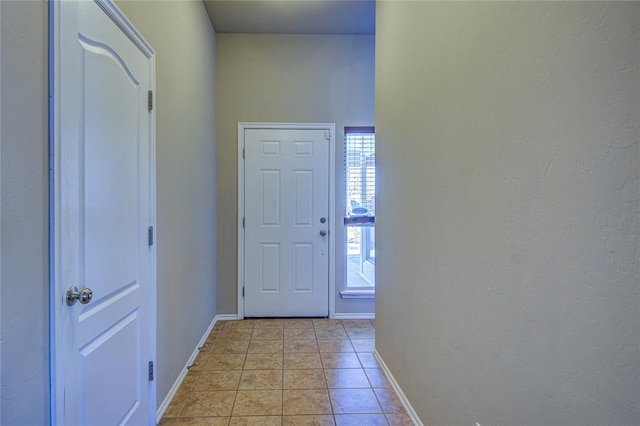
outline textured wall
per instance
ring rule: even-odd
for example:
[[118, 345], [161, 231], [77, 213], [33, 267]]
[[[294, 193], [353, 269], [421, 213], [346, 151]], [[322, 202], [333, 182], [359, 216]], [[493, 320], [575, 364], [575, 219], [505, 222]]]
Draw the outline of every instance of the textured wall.
[[[237, 122], [331, 122], [336, 124], [336, 211], [332, 214], [340, 221], [343, 214], [343, 126], [373, 125], [374, 113], [374, 36], [270, 35], [220, 34], [217, 38], [218, 55], [216, 75], [217, 102], [218, 178], [218, 284], [218, 313], [237, 313]], [[336, 312], [348, 313], [363, 312], [372, 313], [374, 304], [372, 300], [341, 299], [338, 293], [343, 288], [345, 275], [343, 253], [344, 228], [339, 224], [336, 228]]]
[[140, 1], [119, 1], [118, 5], [156, 51], [157, 215], [157, 298], [158, 304], [157, 339], [157, 403], [161, 403], [216, 313], [216, 154], [214, 73], [215, 69], [215, 34], [202, 3], [190, 1], [150, 2]]
[[0, 60], [1, 122], [1, 274], [1, 351], [1, 404], [0, 425], [43, 425], [49, 423], [48, 314], [48, 188], [47, 165], [48, 160], [47, 55], [47, 3], [42, 1], [22, 2], [1, 1], [0, 6], [1, 32]]
[[543, 2], [377, 2], [376, 65], [376, 113], [378, 177], [377, 235], [378, 249], [377, 348], [425, 424], [637, 424], [640, 418], [640, 338], [639, 201], [640, 197], [639, 118], [640, 80], [639, 75], [640, 3]]

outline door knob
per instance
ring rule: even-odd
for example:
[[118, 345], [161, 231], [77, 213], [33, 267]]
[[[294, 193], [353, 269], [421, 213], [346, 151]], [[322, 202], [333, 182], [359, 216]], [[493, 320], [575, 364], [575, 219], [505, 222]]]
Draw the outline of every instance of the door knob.
[[320, 234], [321, 236], [325, 236], [327, 235], [327, 231], [323, 229], [321, 231], [320, 229]]
[[68, 306], [73, 306], [78, 300], [82, 304], [88, 304], [91, 300], [93, 296], [92, 290], [88, 288], [84, 288], [80, 290], [75, 286], [70, 286], [66, 293], [66, 302]]

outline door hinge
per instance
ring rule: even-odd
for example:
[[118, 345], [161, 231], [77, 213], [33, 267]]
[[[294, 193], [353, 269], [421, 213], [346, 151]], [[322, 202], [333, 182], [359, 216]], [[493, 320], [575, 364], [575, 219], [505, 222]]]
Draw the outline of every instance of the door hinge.
[[245, 159], [245, 148], [243, 148], [242, 153], [242, 158]]
[[148, 93], [148, 111], [152, 111], [153, 109], [153, 91], [149, 90]]
[[148, 370], [149, 376], [149, 381], [154, 381], [154, 365], [153, 361], [149, 361], [149, 372]]
[[242, 292], [242, 296], [244, 299], [245, 295], [245, 288], [243, 285]]
[[148, 229], [148, 245], [151, 246], [154, 244], [154, 230], [153, 226], [149, 226]]
[[244, 230], [245, 227], [245, 218], [243, 217], [242, 222], [242, 226]]

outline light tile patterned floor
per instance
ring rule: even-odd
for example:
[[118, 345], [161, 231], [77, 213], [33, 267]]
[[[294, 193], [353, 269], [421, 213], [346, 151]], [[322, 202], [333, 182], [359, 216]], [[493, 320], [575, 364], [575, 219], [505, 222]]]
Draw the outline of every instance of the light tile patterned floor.
[[160, 424], [164, 426], [193, 425], [380, 425], [412, 425], [411, 421], [374, 357], [374, 321], [364, 320], [290, 319], [262, 319], [218, 322], [207, 339], [207, 346], [200, 351], [196, 365], [191, 369], [167, 410]]

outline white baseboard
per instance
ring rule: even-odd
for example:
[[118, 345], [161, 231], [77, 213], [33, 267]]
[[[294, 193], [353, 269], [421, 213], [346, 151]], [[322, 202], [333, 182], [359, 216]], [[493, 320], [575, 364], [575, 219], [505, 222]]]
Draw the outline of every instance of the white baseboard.
[[388, 379], [400, 400], [407, 412], [407, 413], [414, 425], [419, 426], [424, 426], [417, 414], [401, 389], [399, 385], [388, 368], [376, 349], [374, 352], [374, 356], [380, 365], [382, 370]]
[[224, 321], [237, 320], [238, 318], [237, 314], [221, 314], [216, 316], [216, 321]]
[[335, 313], [333, 318], [336, 319], [375, 319], [375, 313]]
[[232, 314], [230, 315], [219, 315], [215, 316], [202, 337], [196, 346], [196, 347], [187, 361], [181, 373], [176, 380], [160, 406], [158, 408], [156, 414], [156, 424], [158, 424], [181, 385], [188, 372], [187, 367], [191, 365], [195, 360], [199, 352], [198, 348], [202, 347], [206, 341], [212, 329], [218, 321], [238, 319], [236, 314]]

